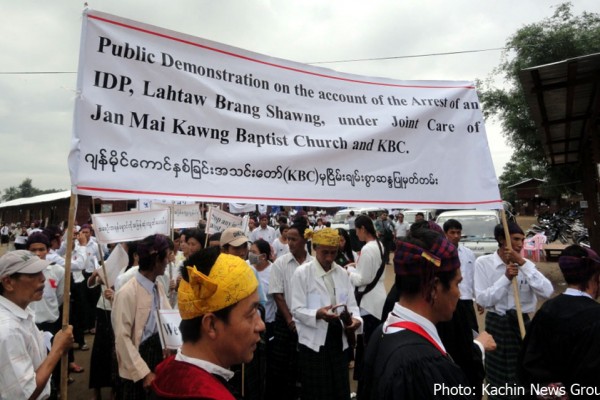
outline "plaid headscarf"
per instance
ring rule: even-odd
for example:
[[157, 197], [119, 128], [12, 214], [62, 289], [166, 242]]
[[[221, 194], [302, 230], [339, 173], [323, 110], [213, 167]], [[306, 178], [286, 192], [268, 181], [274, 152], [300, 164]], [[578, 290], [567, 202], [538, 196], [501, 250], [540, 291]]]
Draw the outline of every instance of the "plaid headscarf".
[[402, 276], [411, 275], [422, 275], [424, 270], [430, 270], [431, 273], [442, 272], [449, 272], [460, 268], [460, 263], [456, 247], [449, 241], [445, 237], [438, 237], [429, 250], [424, 249], [414, 244], [402, 241], [396, 242], [396, 250], [394, 260], [395, 273]]
[[581, 283], [590, 278], [592, 274], [600, 269], [600, 258], [596, 252], [590, 249], [582, 248], [587, 252], [587, 256], [583, 257], [569, 256], [560, 256], [558, 260], [560, 269], [565, 279], [569, 283]]

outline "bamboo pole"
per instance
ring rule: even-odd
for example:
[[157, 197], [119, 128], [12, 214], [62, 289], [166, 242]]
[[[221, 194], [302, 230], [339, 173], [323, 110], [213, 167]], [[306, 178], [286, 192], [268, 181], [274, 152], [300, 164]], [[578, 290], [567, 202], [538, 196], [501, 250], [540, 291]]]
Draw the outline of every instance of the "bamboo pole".
[[[69, 213], [67, 231], [67, 245], [65, 259], [65, 269], [63, 303], [62, 331], [66, 330], [69, 324], [70, 302], [71, 274], [71, 265], [73, 246], [73, 232], [74, 228], [75, 214], [77, 207], [77, 195], [72, 192], [70, 199]], [[61, 358], [61, 371], [60, 394], [62, 400], [67, 400], [68, 396], [68, 352], [65, 352]]]
[[[522, 340], [525, 336], [525, 329], [521, 306], [519, 290], [518, 285], [518, 280], [516, 276], [512, 280], [514, 299], [517, 315], [518, 322], [521, 336]], [[504, 208], [502, 208], [501, 216], [504, 229], [505, 239], [506, 245], [509, 250], [512, 250], [512, 246], [510, 234], [508, 227], [506, 215]]]

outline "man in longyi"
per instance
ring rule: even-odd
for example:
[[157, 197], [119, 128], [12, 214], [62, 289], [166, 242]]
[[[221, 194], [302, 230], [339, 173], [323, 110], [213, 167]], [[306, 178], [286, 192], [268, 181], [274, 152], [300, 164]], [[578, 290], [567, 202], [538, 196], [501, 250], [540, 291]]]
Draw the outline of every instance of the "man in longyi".
[[[299, 349], [298, 358], [299, 373], [303, 400], [347, 400], [350, 396], [350, 391], [348, 371], [348, 360], [344, 351], [348, 346], [347, 334], [351, 338], [363, 323], [354, 295], [354, 288], [346, 271], [334, 262], [337, 255], [339, 243], [339, 235], [337, 229], [325, 228], [317, 232], [307, 231], [305, 237], [312, 235], [312, 239], [316, 254], [315, 259], [298, 267], [294, 273], [292, 280], [292, 311], [298, 334]], [[343, 311], [349, 312], [344, 319]]]
[[177, 354], [166, 359], [156, 368], [156, 379], [151, 383], [157, 399], [171, 399], [176, 398], [234, 400], [233, 396], [227, 387], [227, 382], [234, 374], [229, 368], [234, 364], [247, 363], [251, 361], [262, 331], [266, 328], [258, 311], [259, 302], [258, 282], [254, 273], [248, 264], [239, 257], [227, 254], [220, 254], [218, 248], [207, 248], [192, 255], [186, 260], [182, 269], [182, 279], [178, 291], [178, 305], [182, 320], [180, 327], [183, 343]]

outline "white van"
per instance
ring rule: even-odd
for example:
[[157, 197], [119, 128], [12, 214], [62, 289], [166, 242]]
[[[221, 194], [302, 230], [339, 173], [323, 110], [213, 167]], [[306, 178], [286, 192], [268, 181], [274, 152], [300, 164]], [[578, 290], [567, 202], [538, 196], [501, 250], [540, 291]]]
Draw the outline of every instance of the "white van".
[[404, 222], [407, 222], [409, 225], [415, 222], [416, 214], [421, 213], [424, 215], [425, 220], [430, 221], [428, 220], [433, 220], [435, 215], [435, 210], [427, 209], [406, 209], [408, 210], [403, 210], [402, 213], [404, 216]]
[[340, 210], [337, 212], [331, 220], [331, 228], [337, 229], [338, 228], [342, 228], [348, 231], [349, 227], [347, 221], [350, 211], [354, 211], [355, 217], [357, 217], [362, 214], [368, 214], [372, 212], [377, 216], [384, 212], [387, 214], [388, 210], [383, 208], [369, 207], [365, 208], [351, 208]]
[[494, 227], [501, 222], [497, 210], [458, 210], [456, 211], [447, 211], [440, 214], [436, 221], [442, 228], [446, 220], [453, 219], [458, 220], [462, 225], [462, 234], [461, 243], [473, 251], [476, 257], [495, 252], [498, 248], [498, 244], [494, 237]]

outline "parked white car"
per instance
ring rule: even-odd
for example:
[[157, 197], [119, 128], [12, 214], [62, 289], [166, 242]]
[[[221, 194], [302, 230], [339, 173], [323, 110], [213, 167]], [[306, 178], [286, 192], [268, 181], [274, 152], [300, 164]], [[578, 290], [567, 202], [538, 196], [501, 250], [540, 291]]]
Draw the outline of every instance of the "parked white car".
[[351, 208], [340, 210], [337, 212], [331, 220], [331, 228], [337, 229], [338, 228], [344, 228], [345, 230], [349, 230], [347, 220], [350, 211], [354, 211], [355, 217], [357, 217], [362, 214], [368, 214], [372, 212], [378, 216], [384, 212], [388, 213], [388, 210], [383, 208], [369, 207], [371, 208]]
[[435, 214], [435, 210], [429, 209], [406, 209], [408, 210], [403, 210], [402, 213], [404, 216], [404, 222], [407, 222], [409, 225], [415, 222], [415, 220], [416, 214], [421, 213], [424, 215], [424, 219], [429, 221], [430, 220], [434, 219]]
[[473, 251], [476, 257], [495, 252], [498, 248], [498, 244], [494, 237], [494, 227], [501, 222], [497, 210], [458, 210], [456, 211], [447, 211], [440, 214], [436, 221], [442, 228], [444, 223], [451, 218], [457, 220], [463, 225], [461, 243]]

